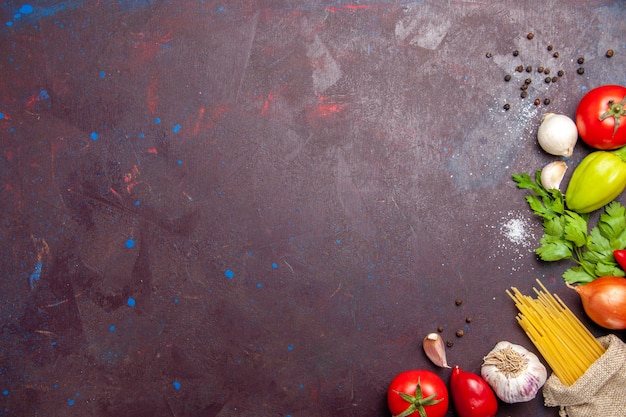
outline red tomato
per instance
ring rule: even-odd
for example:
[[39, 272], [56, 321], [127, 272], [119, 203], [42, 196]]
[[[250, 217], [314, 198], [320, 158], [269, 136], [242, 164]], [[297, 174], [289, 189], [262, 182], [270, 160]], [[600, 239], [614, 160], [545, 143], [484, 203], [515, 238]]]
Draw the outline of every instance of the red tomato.
[[436, 374], [427, 370], [409, 370], [401, 373], [394, 378], [389, 387], [387, 395], [388, 407], [394, 417], [444, 417], [447, 411], [449, 404], [449, 398], [446, 386], [442, 379]]
[[463, 371], [456, 365], [452, 371], [450, 382], [450, 386], [454, 405], [456, 412], [460, 417], [495, 417], [498, 409], [498, 405], [496, 397], [493, 391], [482, 377], [473, 373]]
[[597, 149], [608, 150], [616, 149], [626, 145], [626, 116], [626, 109], [626, 87], [615, 85], [606, 85], [590, 90], [579, 103], [576, 112], [575, 121], [581, 139], [590, 146]]

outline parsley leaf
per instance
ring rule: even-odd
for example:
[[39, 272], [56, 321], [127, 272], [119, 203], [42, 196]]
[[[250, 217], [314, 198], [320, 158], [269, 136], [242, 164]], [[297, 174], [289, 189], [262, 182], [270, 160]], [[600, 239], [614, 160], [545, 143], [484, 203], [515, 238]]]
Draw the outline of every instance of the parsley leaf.
[[537, 170], [534, 179], [527, 173], [515, 174], [512, 177], [518, 188], [531, 192], [525, 198], [532, 212], [543, 220], [544, 233], [535, 252], [542, 261], [551, 261], [572, 260], [575, 264], [563, 273], [564, 280], [571, 284], [581, 284], [588, 283], [601, 276], [626, 276], [615, 260], [612, 251], [626, 248], [626, 208], [617, 201], [613, 201], [606, 205], [595, 226], [589, 230], [589, 214], [580, 214], [566, 209], [565, 198], [559, 190], [553, 189], [548, 190], [543, 187], [540, 178], [541, 171]]

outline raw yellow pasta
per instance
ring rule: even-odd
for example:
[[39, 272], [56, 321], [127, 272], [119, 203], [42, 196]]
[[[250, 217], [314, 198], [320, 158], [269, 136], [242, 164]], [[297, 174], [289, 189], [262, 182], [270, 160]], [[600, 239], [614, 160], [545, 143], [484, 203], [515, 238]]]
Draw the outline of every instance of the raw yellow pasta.
[[605, 348], [597, 341], [591, 333], [556, 294], [550, 294], [542, 283], [537, 280], [541, 290], [534, 288], [537, 298], [533, 298], [522, 294], [517, 288], [513, 287], [507, 294], [514, 300], [519, 312], [516, 319], [556, 375], [563, 384], [570, 386], [605, 352]]

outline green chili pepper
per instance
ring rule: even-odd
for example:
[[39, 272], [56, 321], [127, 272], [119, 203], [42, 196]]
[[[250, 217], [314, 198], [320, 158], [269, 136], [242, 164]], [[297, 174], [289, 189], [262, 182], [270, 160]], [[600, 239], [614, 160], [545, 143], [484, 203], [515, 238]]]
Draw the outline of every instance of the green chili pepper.
[[567, 209], [580, 213], [589, 213], [602, 207], [618, 197], [626, 187], [626, 146], [613, 151], [595, 151], [586, 156], [576, 168], [573, 173], [565, 194]]

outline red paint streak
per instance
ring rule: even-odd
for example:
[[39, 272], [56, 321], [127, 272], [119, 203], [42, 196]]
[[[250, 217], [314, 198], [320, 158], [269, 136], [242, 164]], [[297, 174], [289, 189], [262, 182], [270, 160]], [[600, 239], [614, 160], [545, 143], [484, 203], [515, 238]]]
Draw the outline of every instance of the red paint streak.
[[272, 92], [270, 92], [265, 100], [261, 111], [261, 115], [267, 115], [270, 105], [271, 101], [275, 99], [277, 96], [277, 94]]
[[158, 77], [152, 77], [147, 87], [146, 96], [148, 109], [149, 109], [152, 115], [156, 115], [156, 110], [159, 103], [158, 88]]
[[154, 154], [154, 155], [158, 154], [158, 151], [156, 147], [152, 147], [147, 149], [146, 148], [146, 153], [150, 154]]
[[343, 11], [357, 11], [361, 10], [378, 8], [382, 7], [386, 7], [389, 5], [375, 5], [377, 4], [369, 5], [363, 5], [347, 4], [347, 5], [327, 7], [326, 6], [325, 10], [330, 13], [335, 13]]
[[193, 130], [193, 134], [194, 136], [198, 135], [204, 116], [206, 109], [203, 107], [198, 110], [198, 114], [196, 120]]
[[336, 102], [334, 97], [322, 96], [318, 96], [319, 104], [310, 110], [309, 118], [313, 119], [318, 118], [327, 118], [340, 113], [344, 111], [347, 105], [343, 103]]

